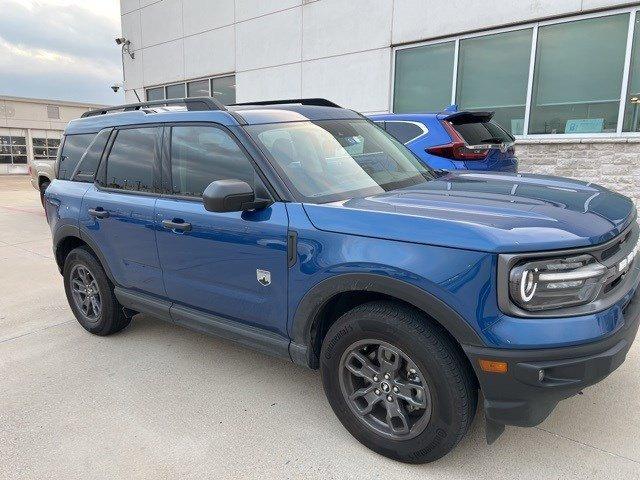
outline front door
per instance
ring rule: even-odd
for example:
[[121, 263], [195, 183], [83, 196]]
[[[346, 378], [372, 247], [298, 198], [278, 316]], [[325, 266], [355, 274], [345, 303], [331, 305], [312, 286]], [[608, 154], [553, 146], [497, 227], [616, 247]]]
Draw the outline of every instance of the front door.
[[158, 199], [156, 204], [157, 244], [167, 296], [176, 304], [269, 330], [286, 337], [287, 241], [288, 218], [284, 203], [275, 203], [265, 210], [245, 212], [217, 213], [205, 211], [201, 198], [202, 193], [211, 181], [225, 179], [238, 179], [248, 182], [258, 193], [264, 190], [264, 186], [247, 155], [228, 131], [219, 126], [209, 125], [174, 125], [164, 138], [170, 139], [168, 172], [170, 176], [167, 186], [171, 194]]

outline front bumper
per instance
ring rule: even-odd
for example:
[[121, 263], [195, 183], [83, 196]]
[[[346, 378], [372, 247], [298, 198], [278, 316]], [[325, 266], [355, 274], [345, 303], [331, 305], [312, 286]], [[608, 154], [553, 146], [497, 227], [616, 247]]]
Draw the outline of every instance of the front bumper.
[[[602, 380], [622, 364], [634, 340], [638, 330], [640, 315], [640, 288], [622, 310], [624, 321], [623, 325], [617, 332], [602, 340], [577, 346], [547, 349], [527, 350], [509, 350], [467, 346], [463, 347], [475, 370], [484, 396], [484, 405], [487, 421], [502, 425], [535, 426], [542, 422], [552, 411], [560, 400], [573, 396], [585, 388]], [[505, 374], [483, 372], [479, 366], [479, 359], [486, 359], [507, 362], [508, 370]], [[541, 380], [540, 370], [544, 372]]]

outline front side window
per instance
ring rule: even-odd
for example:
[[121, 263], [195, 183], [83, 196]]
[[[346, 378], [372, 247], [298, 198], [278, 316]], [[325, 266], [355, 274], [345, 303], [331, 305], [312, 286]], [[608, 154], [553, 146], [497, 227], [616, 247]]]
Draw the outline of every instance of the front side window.
[[539, 28], [529, 129], [530, 134], [549, 134], [612, 133], [616, 131], [629, 20], [629, 14], [619, 14], [544, 26]]
[[250, 161], [231, 136], [223, 129], [212, 126], [178, 126], [172, 128], [171, 143], [171, 161], [172, 193], [178, 195], [200, 197], [207, 186], [212, 182], [218, 180], [235, 179], [244, 181], [255, 188], [257, 179], [255, 171]]
[[413, 112], [438, 112], [451, 103], [451, 89], [454, 59], [454, 42], [422, 46], [396, 51], [394, 89], [394, 101], [393, 110], [398, 113]]
[[419, 184], [432, 178], [431, 172], [418, 161], [405, 147], [392, 137], [366, 120], [355, 119], [351, 120], [329, 120], [283, 123], [247, 126], [247, 130], [258, 143], [288, 184], [305, 202], [322, 203], [375, 194]]
[[508, 131], [515, 135], [523, 134], [532, 36], [532, 29], [521, 30], [460, 40], [459, 48], [459, 58], [457, 78], [456, 101], [461, 110], [495, 111], [493, 119]]
[[107, 159], [106, 168], [106, 187], [132, 191], [149, 192], [154, 192], [154, 167], [157, 154], [157, 128], [134, 128], [119, 130]]
[[[58, 166], [57, 178], [63, 180], [69, 180], [85, 151], [96, 135], [92, 133], [90, 134], [67, 135], [65, 138]], [[34, 154], [38, 147], [34, 147]]]

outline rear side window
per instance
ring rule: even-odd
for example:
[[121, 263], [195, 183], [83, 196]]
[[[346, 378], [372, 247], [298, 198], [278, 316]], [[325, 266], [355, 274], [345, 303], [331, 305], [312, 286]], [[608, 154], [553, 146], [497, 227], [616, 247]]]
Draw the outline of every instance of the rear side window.
[[199, 197], [210, 183], [217, 180], [232, 179], [242, 180], [255, 188], [256, 180], [256, 173], [250, 161], [231, 136], [225, 131], [219, 128], [211, 126], [178, 126], [172, 128], [171, 147], [171, 188], [173, 194]]
[[498, 125], [495, 123], [490, 121], [488, 122], [480, 122], [456, 124], [454, 122], [453, 126], [467, 144], [470, 145], [493, 144], [498, 143], [510, 143], [514, 140], [509, 134]]
[[110, 129], [99, 132], [90, 144], [85, 152], [82, 156], [78, 166], [73, 177], [73, 181], [89, 182], [93, 182], [100, 159], [109, 137], [111, 131]]
[[66, 180], [70, 179], [78, 164], [82, 156], [91, 142], [94, 138], [96, 134], [90, 134], [68, 135], [65, 138], [58, 166], [57, 179]]
[[106, 165], [106, 187], [132, 191], [149, 192], [154, 192], [154, 169], [157, 152], [157, 128], [134, 128], [119, 130], [108, 157]]
[[408, 122], [396, 121], [387, 121], [385, 127], [386, 131], [402, 143], [405, 144], [423, 134], [426, 130], [426, 129], [417, 124]]

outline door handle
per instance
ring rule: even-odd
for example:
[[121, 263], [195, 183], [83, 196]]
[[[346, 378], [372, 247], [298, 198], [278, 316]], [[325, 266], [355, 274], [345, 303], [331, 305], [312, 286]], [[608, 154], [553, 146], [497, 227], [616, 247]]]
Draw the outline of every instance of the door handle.
[[163, 220], [162, 223], [163, 227], [167, 229], [180, 231], [184, 232], [192, 230], [192, 226], [190, 223], [186, 222], [176, 219], [173, 220]]
[[110, 216], [109, 212], [103, 209], [105, 208], [102, 207], [97, 207], [94, 209], [88, 209], [88, 213], [89, 215], [98, 219], [102, 219], [107, 218]]

